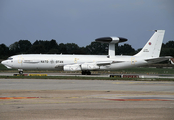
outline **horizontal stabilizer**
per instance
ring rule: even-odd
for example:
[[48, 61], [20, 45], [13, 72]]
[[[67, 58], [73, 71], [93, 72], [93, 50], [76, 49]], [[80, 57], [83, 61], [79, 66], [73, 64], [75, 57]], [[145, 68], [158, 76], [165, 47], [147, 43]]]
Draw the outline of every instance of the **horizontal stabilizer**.
[[171, 58], [170, 60], [172, 65], [173, 64], [174, 66], [174, 58]]
[[149, 63], [155, 63], [165, 61], [171, 59], [169, 58], [173, 58], [170, 56], [167, 56], [163, 57], [156, 58], [148, 59], [144, 60], [147, 61]]

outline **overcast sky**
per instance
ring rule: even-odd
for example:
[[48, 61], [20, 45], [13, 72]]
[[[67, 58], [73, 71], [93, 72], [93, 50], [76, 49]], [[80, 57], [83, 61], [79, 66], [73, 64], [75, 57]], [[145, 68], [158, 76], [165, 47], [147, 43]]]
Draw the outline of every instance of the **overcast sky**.
[[142, 48], [154, 32], [150, 30], [162, 29], [166, 30], [166, 31], [163, 43], [165, 43], [171, 40], [174, 40], [174, 0], [0, 0], [0, 44], [4, 43], [8, 46], [19, 40], [28, 40], [32, 43], [38, 40], [48, 40], [55, 39], [59, 45], [59, 43], [75, 43], [81, 47], [88, 45], [97, 38], [102, 37], [115, 36], [127, 38], [129, 40], [125, 43], [132, 45], [134, 49]]

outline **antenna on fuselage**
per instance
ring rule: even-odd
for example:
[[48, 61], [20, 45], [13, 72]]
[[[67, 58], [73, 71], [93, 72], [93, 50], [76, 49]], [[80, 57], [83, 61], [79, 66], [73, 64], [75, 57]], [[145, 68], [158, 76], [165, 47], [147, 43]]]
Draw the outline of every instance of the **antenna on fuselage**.
[[118, 37], [101, 37], [103, 38], [99, 38], [95, 39], [96, 42], [107, 43], [109, 44], [108, 57], [111, 58], [113, 56], [115, 56], [115, 44], [118, 43], [124, 42], [128, 40], [126, 38]]

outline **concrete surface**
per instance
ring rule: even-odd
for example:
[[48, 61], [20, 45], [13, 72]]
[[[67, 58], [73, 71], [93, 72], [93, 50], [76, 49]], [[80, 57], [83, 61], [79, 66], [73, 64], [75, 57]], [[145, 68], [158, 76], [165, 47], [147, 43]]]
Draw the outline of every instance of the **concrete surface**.
[[140, 81], [121, 81], [99, 80], [68, 80], [36, 79], [0, 79], [0, 119], [5, 120], [128, 120], [172, 120], [174, 117], [174, 82], [168, 82]]

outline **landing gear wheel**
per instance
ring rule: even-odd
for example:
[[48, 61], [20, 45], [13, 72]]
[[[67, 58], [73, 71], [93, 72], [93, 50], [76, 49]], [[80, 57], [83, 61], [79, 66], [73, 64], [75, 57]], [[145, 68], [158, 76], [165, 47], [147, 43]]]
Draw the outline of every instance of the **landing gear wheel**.
[[86, 72], [82, 71], [82, 75], [85, 75], [85, 73]]
[[91, 75], [91, 72], [89, 71], [87, 71], [87, 75]]
[[20, 75], [23, 75], [23, 69], [18, 69]]
[[19, 71], [19, 74], [22, 75], [23, 73], [23, 71]]

